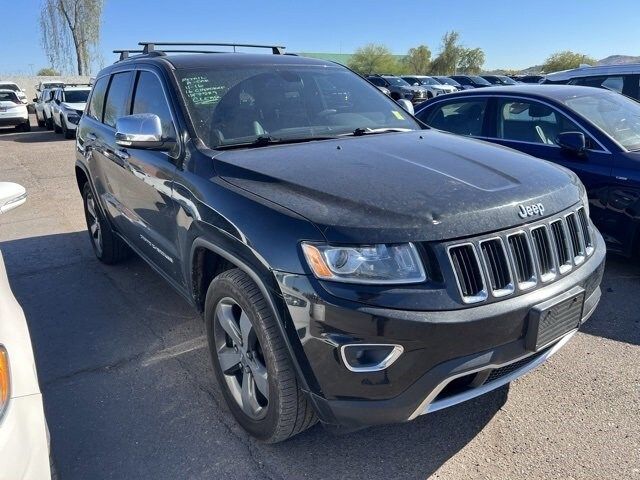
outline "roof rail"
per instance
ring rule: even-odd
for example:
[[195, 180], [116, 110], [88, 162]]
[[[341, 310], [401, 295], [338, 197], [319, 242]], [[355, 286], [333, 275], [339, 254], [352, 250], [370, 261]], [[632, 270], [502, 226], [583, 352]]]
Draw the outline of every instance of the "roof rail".
[[[280, 55], [284, 54], [285, 46], [269, 45], [247, 44], [224, 43], [208, 42], [138, 42], [143, 47], [142, 54], [148, 54], [154, 51], [156, 46], [187, 46], [191, 47], [196, 46], [215, 46], [232, 47], [235, 53], [237, 47], [260, 48], [264, 48], [271, 49], [273, 54]], [[215, 53], [217, 52], [200, 51], [199, 51], [193, 53]]]

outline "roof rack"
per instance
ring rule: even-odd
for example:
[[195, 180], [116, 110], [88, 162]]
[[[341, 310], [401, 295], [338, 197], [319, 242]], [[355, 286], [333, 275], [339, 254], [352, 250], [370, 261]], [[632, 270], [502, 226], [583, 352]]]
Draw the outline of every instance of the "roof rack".
[[[284, 54], [285, 46], [269, 45], [247, 44], [224, 43], [206, 42], [138, 42], [143, 47], [142, 54], [148, 54], [154, 51], [156, 46], [187, 46], [191, 47], [198, 46], [213, 46], [232, 47], [235, 53], [237, 47], [258, 48], [262, 48], [271, 49], [273, 54], [280, 55]], [[218, 53], [220, 52], [200, 51], [196, 51], [192, 52], [185, 52], [186, 53]], [[182, 52], [184, 51], [179, 50], [175, 52]], [[167, 50], [162, 50], [166, 52]]]

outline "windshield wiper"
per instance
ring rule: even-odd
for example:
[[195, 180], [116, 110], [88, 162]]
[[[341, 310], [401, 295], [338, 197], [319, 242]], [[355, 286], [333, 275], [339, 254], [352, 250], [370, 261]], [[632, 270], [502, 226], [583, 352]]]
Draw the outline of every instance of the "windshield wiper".
[[248, 148], [261, 147], [271, 145], [300, 143], [321, 140], [335, 139], [335, 136], [316, 136], [304, 137], [282, 138], [273, 137], [269, 135], [260, 135], [251, 141], [242, 143], [230, 144], [224, 144], [214, 147], [219, 150], [222, 149]]
[[412, 131], [412, 129], [404, 128], [395, 128], [391, 127], [387, 128], [379, 128], [375, 129], [369, 128], [364, 128], [358, 127], [352, 133], [343, 134], [343, 136], [360, 136], [373, 134], [377, 134], [399, 132], [405, 132]]

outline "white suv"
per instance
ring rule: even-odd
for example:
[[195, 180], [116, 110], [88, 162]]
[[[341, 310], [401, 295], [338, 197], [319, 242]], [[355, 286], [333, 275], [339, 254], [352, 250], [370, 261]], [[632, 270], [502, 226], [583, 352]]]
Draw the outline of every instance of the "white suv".
[[53, 100], [51, 103], [51, 114], [55, 133], [63, 133], [65, 137], [70, 139], [74, 137], [77, 125], [84, 111], [87, 99], [91, 90], [89, 85], [69, 85], [54, 90]]
[[640, 64], [622, 64], [620, 65], [594, 66], [584, 66], [574, 69], [551, 73], [546, 75], [542, 83], [547, 84], [563, 84], [587, 86], [603, 88], [621, 93], [636, 100], [640, 100]]
[[24, 89], [20, 88], [15, 82], [0, 81], [0, 90], [11, 90], [15, 92], [17, 96], [21, 103], [26, 104], [28, 103], [27, 97], [25, 93]]
[[0, 89], [0, 126], [15, 126], [16, 130], [26, 131], [30, 131], [30, 126], [29, 117], [26, 105], [20, 100], [15, 91], [7, 89]]

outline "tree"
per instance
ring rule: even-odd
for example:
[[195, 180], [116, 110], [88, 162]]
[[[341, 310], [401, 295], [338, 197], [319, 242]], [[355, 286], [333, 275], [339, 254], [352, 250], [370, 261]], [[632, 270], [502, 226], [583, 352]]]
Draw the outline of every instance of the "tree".
[[37, 76], [59, 76], [60, 72], [51, 67], [45, 67], [47, 68], [42, 68], [37, 72]]
[[431, 61], [431, 52], [427, 45], [420, 45], [420, 46], [409, 49], [407, 55], [403, 60], [404, 66], [406, 67], [407, 73], [412, 74], [425, 75], [429, 72]]
[[90, 50], [96, 50], [99, 42], [102, 18], [103, 0], [43, 0], [42, 8], [40, 14], [41, 40], [44, 49], [52, 65], [59, 70], [74, 64], [72, 58], [72, 48], [75, 54], [78, 75], [88, 75], [90, 68]]
[[460, 35], [457, 31], [446, 32], [443, 38], [439, 54], [434, 60], [431, 65], [431, 72], [435, 74], [449, 75], [459, 73], [476, 74], [480, 72], [485, 61], [485, 56], [484, 51], [480, 48], [466, 48], [460, 42]]
[[545, 73], [549, 73], [562, 70], [577, 68], [582, 64], [596, 65], [597, 61], [593, 58], [586, 55], [570, 51], [566, 51], [556, 52], [547, 58], [542, 68]]
[[391, 52], [386, 46], [378, 44], [369, 44], [358, 49], [351, 58], [348, 64], [349, 68], [363, 75], [370, 75], [376, 73], [393, 73], [398, 69], [396, 60]]
[[461, 73], [475, 75], [479, 74], [482, 70], [485, 60], [485, 55], [482, 49], [478, 48], [463, 48], [458, 62], [458, 68]]

